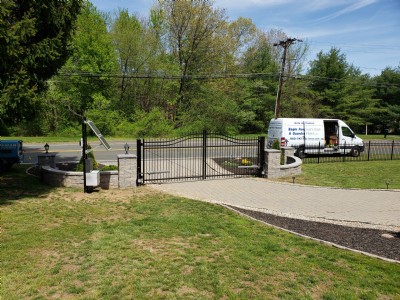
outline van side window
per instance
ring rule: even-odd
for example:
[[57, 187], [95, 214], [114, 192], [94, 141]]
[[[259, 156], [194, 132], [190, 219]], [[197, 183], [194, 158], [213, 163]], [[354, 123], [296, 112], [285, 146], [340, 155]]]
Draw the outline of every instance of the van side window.
[[348, 137], [353, 137], [353, 134], [351, 130], [347, 127], [342, 127], [342, 135]]

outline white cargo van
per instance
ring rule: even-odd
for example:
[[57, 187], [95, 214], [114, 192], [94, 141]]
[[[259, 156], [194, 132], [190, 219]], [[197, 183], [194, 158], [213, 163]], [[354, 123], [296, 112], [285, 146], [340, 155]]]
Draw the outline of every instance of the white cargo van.
[[331, 155], [336, 154], [358, 156], [364, 151], [364, 145], [362, 139], [356, 136], [352, 130], [342, 120], [336, 119], [312, 119], [290, 118], [277, 118], [270, 121], [268, 132], [267, 148], [272, 148], [273, 143], [277, 140], [281, 146], [290, 146], [296, 149], [295, 153], [298, 157], [303, 158], [308, 154], [319, 155]]

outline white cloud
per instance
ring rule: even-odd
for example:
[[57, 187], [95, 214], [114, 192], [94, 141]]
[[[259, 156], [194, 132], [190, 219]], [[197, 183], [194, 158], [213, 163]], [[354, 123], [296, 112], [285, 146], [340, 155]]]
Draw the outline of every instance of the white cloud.
[[314, 12], [317, 11], [329, 9], [336, 7], [340, 7], [354, 2], [355, 1], [343, 0], [334, 0], [336, 1], [328, 0], [307, 0], [309, 1], [305, 1], [301, 2], [302, 11]]
[[345, 27], [340, 28], [338, 27], [334, 27], [326, 28], [328, 27], [320, 28], [315, 28], [309, 29], [303, 28], [287, 28], [285, 29], [289, 35], [307, 39], [313, 39], [317, 38], [335, 36], [339, 36], [343, 37], [349, 34], [358, 33], [362, 31], [365, 33], [376, 28], [372, 26], [370, 27], [361, 26], [363, 27], [353, 26]]
[[293, 0], [215, 0], [215, 5], [221, 8], [232, 9], [234, 10], [239, 9], [258, 8], [262, 7], [264, 8], [269, 7], [273, 7], [283, 5], [285, 5], [298, 2], [299, 1]]
[[343, 0], [338, 0], [334, 1], [330, 0], [305, 0], [301, 1], [295, 0], [215, 0], [215, 5], [221, 8], [234, 9], [263, 8], [282, 6], [287, 6], [293, 9], [293, 7], [300, 8], [305, 11], [313, 11], [325, 9], [337, 6], [341, 6], [345, 5], [349, 3], [353, 3], [355, 1]]
[[[307, 27], [289, 26], [283, 29], [289, 36], [298, 38], [310, 43], [310, 48], [315, 50], [324, 45], [328, 48], [334, 46], [343, 49], [347, 52], [355, 52], [360, 53], [369, 52], [373, 52], [377, 55], [382, 52], [381, 47], [374, 47], [371, 41], [375, 36], [375, 43], [387, 44], [387, 37], [384, 37], [382, 33], [384, 27], [374, 24], [365, 25], [364, 23], [359, 22], [349, 26], [336, 24], [336, 26], [319, 26]], [[392, 54], [394, 50], [388, 51]], [[376, 38], [381, 36], [381, 39]]]
[[358, 10], [375, 3], [378, 0], [361, 0], [346, 7], [329, 15], [323, 17], [316, 20], [314, 21], [317, 23], [326, 22], [334, 19], [343, 15], [351, 13]]
[[334, 0], [336, 1], [328, 0], [305, 0], [301, 1], [295, 0], [215, 0], [215, 4], [217, 7], [226, 9], [232, 12], [237, 12], [239, 15], [242, 10], [250, 10], [265, 9], [269, 8], [274, 9], [282, 5], [282, 12], [286, 11], [286, 14], [290, 15], [294, 13], [298, 14], [303, 13], [320, 11], [330, 9], [339, 8], [344, 6], [346, 7], [327, 16], [318, 19], [318, 21], [329, 21], [342, 15], [347, 14], [379, 1], [377, 0]]

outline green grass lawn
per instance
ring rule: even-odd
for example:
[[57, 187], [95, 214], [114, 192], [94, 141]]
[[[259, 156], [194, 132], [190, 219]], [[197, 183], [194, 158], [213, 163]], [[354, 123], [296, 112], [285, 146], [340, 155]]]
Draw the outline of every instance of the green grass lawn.
[[372, 140], [376, 140], [389, 141], [396, 140], [396, 141], [400, 140], [400, 135], [395, 135], [389, 134], [385, 139], [383, 134], [378, 134], [366, 135], [358, 134], [356, 135], [365, 141]]
[[[302, 174], [295, 177], [295, 182], [301, 184], [320, 186], [347, 188], [380, 189], [385, 189], [388, 187], [391, 189], [400, 189], [400, 160], [377, 161], [363, 162], [356, 161], [313, 164], [302, 164]], [[289, 182], [293, 182], [292, 176], [285, 178], [277, 179], [277, 181]]]
[[16, 166], [8, 173], [0, 177], [0, 236], [0, 269], [1, 274], [0, 299], [229, 299], [400, 299], [400, 264], [390, 263], [363, 255], [328, 246], [287, 233], [241, 216], [220, 206], [158, 193], [148, 187], [124, 190], [102, 190], [89, 194], [83, 194], [81, 189], [53, 188], [40, 184], [37, 179], [26, 175], [24, 166]]

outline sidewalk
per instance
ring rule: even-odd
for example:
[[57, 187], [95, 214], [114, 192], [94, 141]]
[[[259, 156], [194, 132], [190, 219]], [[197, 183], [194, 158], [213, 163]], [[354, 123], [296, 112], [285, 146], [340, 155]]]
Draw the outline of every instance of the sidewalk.
[[152, 188], [171, 194], [209, 202], [230, 205], [238, 207], [282, 216], [356, 227], [374, 228], [395, 231], [400, 231], [400, 190], [368, 190], [313, 187], [294, 184], [278, 183], [256, 178], [237, 178], [233, 179], [212, 180], [158, 184], [151, 184]]

